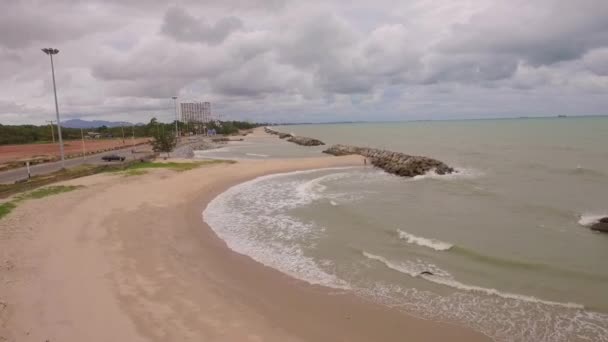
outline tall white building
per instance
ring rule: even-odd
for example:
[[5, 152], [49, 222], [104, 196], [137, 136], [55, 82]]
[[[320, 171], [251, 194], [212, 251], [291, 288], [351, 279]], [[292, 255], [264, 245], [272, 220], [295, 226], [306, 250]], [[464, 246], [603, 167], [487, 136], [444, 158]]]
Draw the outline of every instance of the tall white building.
[[198, 123], [208, 123], [211, 119], [211, 102], [192, 102], [190, 103], [180, 103], [181, 121], [184, 122], [189, 123], [193, 122]]

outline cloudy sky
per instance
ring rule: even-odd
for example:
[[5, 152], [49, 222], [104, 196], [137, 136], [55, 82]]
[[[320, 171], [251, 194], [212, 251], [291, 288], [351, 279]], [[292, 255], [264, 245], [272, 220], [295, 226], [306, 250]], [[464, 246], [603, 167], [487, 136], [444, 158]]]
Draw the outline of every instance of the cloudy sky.
[[183, 100], [207, 100], [224, 118], [292, 122], [477, 118], [559, 115], [608, 115], [608, 0], [352, 0], [348, 1], [242, 0], [51, 0], [2, 0], [0, 31], [0, 124], [36, 123], [55, 118], [49, 58], [39, 50], [45, 46], [61, 49], [55, 60], [60, 111], [63, 118], [103, 119], [147, 122], [153, 115], [167, 122], [173, 118], [172, 94]]

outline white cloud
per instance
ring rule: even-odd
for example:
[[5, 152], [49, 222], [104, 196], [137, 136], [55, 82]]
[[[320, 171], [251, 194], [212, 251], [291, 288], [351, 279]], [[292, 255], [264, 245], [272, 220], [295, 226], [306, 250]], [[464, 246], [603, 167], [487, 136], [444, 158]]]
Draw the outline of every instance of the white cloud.
[[[32, 0], [7, 0], [0, 21], [0, 123], [43, 122], [53, 113], [49, 61], [39, 48], [53, 45], [62, 51], [56, 58], [58, 92], [61, 112], [70, 117], [120, 118], [141, 123], [154, 115], [171, 119], [171, 96], [176, 94], [185, 99], [211, 100], [217, 110], [234, 118], [291, 121], [375, 120], [421, 118], [483, 117], [562, 114], [606, 114], [608, 99], [598, 95], [608, 90], [608, 2], [601, 0], [534, 0], [412, 0], [404, 2], [353, 0], [348, 6], [342, 1], [245, 0], [209, 1], [183, 0], [173, 7], [160, 0], [100, 1], [57, 0], [49, 3]], [[576, 106], [563, 104], [569, 98]]]

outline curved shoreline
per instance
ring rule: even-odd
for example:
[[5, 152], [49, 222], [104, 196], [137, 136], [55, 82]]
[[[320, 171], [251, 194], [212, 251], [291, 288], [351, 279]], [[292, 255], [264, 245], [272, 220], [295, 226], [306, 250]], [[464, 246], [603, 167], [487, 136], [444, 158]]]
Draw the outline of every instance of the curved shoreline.
[[[420, 319], [381, 305], [368, 302], [351, 293], [305, 283], [231, 250], [202, 219], [201, 213], [211, 200], [234, 185], [268, 174], [335, 166], [362, 165], [360, 157], [351, 157], [252, 161], [206, 167], [182, 173], [158, 171], [131, 179], [122, 176], [100, 175], [73, 180], [65, 183], [87, 185], [81, 190], [23, 204], [7, 219], [0, 221], [0, 229], [31, 229], [25, 234], [5, 234], [0, 241], [0, 255], [14, 266], [13, 270], [1, 274], [7, 285], [0, 288], [0, 300], [6, 303], [6, 310], [0, 310], [0, 335], [9, 341], [21, 340], [102, 341], [110, 340], [147, 341], [187, 340], [238, 341], [490, 341], [486, 336], [463, 327]], [[66, 213], [57, 218], [56, 212]]]
[[[410, 341], [433, 341], [440, 340], [463, 341], [492, 341], [489, 337], [468, 328], [447, 323], [426, 320], [368, 301], [347, 290], [340, 290], [322, 285], [317, 285], [298, 279], [231, 249], [202, 218], [201, 212], [206, 209], [208, 204], [218, 196], [231, 188], [264, 176], [323, 168], [358, 166], [362, 165], [362, 156], [352, 156], [347, 158], [339, 157], [340, 161], [323, 158], [300, 159], [299, 162], [316, 161], [306, 166], [292, 165], [286, 168], [269, 168], [262, 172], [237, 181], [233, 181], [226, 184], [210, 198], [206, 198], [204, 207], [199, 207], [199, 217], [205, 226], [206, 234], [211, 234], [221, 250], [219, 253], [227, 253], [234, 256], [229, 265], [222, 264], [222, 268], [231, 268], [235, 266], [242, 271], [247, 270], [256, 275], [254, 281], [251, 277], [248, 286], [255, 282], [256, 288], [246, 290], [265, 295], [266, 299], [277, 302], [265, 307], [260, 307], [272, 321], [286, 327], [296, 335], [306, 341]], [[285, 306], [291, 306], [293, 311], [286, 313], [281, 310]], [[240, 272], [235, 271], [233, 276], [243, 276]]]

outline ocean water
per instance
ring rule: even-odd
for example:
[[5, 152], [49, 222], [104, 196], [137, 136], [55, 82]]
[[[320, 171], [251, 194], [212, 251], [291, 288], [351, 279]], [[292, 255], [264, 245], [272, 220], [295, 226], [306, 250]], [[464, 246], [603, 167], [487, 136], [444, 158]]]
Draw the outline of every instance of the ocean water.
[[[230, 248], [299, 279], [353, 292], [363, 297], [424, 318], [453, 322], [471, 327], [499, 341], [608, 341], [608, 234], [594, 233], [586, 227], [608, 212], [608, 118], [568, 118], [564, 119], [529, 119], [285, 126], [279, 130], [321, 139], [327, 143], [348, 143], [434, 157], [457, 168], [458, 174], [441, 176], [432, 173], [408, 179], [394, 176], [369, 166], [312, 170], [265, 176], [233, 187], [213, 200], [203, 213], [203, 217]], [[247, 153], [273, 157], [269, 147], [253, 143], [247, 147]], [[315, 155], [319, 150], [304, 152], [298, 148], [296, 153]]]

